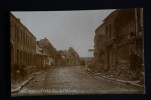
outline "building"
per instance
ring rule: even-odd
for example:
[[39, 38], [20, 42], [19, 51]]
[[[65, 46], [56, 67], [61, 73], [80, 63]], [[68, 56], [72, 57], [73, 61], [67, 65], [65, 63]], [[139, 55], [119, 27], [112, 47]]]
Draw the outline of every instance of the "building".
[[57, 66], [59, 62], [58, 53], [56, 49], [57, 48], [54, 48], [52, 44], [51, 44], [47, 38], [43, 38], [45, 39], [40, 39], [42, 40], [38, 41], [38, 45], [43, 49], [47, 56], [47, 62], [46, 62], [48, 66]]
[[69, 47], [69, 49], [68, 49], [66, 54], [68, 59], [68, 64], [71, 65], [78, 65], [79, 63], [79, 59], [80, 61], [78, 53], [73, 49], [75, 48]]
[[66, 50], [60, 50], [58, 51], [60, 60], [59, 62], [59, 66], [68, 66], [68, 59], [66, 54]]
[[35, 63], [36, 49], [36, 37], [23, 25], [20, 21], [20, 19], [16, 18], [11, 12], [10, 14], [10, 40], [11, 56], [11, 72], [12, 76], [11, 74], [12, 78], [14, 73], [15, 75], [15, 71], [21, 69], [23, 66], [30, 70], [28, 72], [32, 71], [31, 69], [35, 67]]
[[43, 49], [38, 46], [38, 44], [36, 44], [36, 59], [35, 57], [36, 61], [36, 70], [41, 70], [45, 68], [46, 68], [47, 62], [46, 64], [47, 58], [47, 56]]
[[94, 51], [94, 57], [95, 65], [96, 69], [103, 70], [108, 68], [106, 67], [107, 65], [106, 59], [107, 59], [106, 55], [107, 55], [105, 51], [106, 47], [106, 43], [105, 45], [106, 40], [105, 31], [105, 27], [104, 23], [102, 24], [95, 30], [94, 45], [95, 51], [94, 49], [95, 53]]
[[92, 63], [93, 59], [93, 57], [80, 57], [80, 60], [82, 64], [84, 62], [85, 65], [87, 65], [91, 63]]
[[110, 14], [104, 19], [102, 24], [95, 30], [95, 36], [94, 40], [95, 48], [95, 59], [96, 69], [98, 66], [100, 70], [101, 69], [108, 71], [108, 70], [117, 69], [125, 69], [126, 67], [130, 67], [129, 64], [130, 63], [129, 58], [132, 52], [138, 53], [141, 54], [141, 58], [143, 59], [144, 57], [143, 40], [144, 42], [143, 29], [143, 19], [142, 12], [143, 12], [142, 8], [132, 8], [130, 9], [118, 9], [114, 11]]
[[60, 59], [59, 65], [62, 66], [70, 66], [79, 65], [80, 59], [78, 53], [74, 50], [75, 49], [71, 47], [70, 46], [68, 50], [60, 50], [58, 51]]

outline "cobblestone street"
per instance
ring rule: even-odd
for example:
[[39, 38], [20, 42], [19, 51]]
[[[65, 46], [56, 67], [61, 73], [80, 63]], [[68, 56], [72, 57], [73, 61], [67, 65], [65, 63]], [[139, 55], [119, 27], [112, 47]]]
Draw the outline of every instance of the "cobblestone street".
[[68, 67], [62, 67], [54, 69], [50, 69], [43, 73], [39, 75], [35, 76], [36, 77], [32, 80], [24, 87], [17, 93], [13, 93], [12, 96], [20, 96], [25, 95], [23, 96], [30, 95], [53, 95], [58, 94], [56, 95], [63, 94], [111, 94], [109, 93], [118, 94], [123, 94], [123, 93], [127, 94], [140, 93], [144, 93], [144, 88], [134, 86], [121, 83], [103, 78], [98, 76], [94, 76], [83, 71], [81, 67], [79, 66], [72, 66]]

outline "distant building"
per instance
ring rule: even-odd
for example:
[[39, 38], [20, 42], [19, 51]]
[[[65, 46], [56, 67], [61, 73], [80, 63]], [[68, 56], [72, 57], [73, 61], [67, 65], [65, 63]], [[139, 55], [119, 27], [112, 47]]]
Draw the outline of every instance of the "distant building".
[[78, 53], [73, 49], [75, 48], [70, 47], [69, 48], [66, 54], [69, 60], [68, 64], [71, 65], [78, 65], [79, 63], [79, 57]]
[[84, 62], [82, 61], [84, 61], [85, 65], [89, 64], [93, 61], [93, 57], [80, 57], [80, 61]]
[[11, 74], [14, 74], [14, 71], [21, 69], [22, 69], [23, 66], [29, 69], [30, 69], [29, 72], [33, 70], [31, 70], [34, 66], [35, 68], [35, 64], [36, 48], [36, 37], [23, 25], [20, 21], [20, 19], [17, 19], [14, 15], [10, 13], [10, 40], [11, 56]]
[[41, 70], [47, 67], [46, 64], [47, 56], [43, 49], [38, 46], [38, 44], [36, 44], [36, 59], [35, 57], [36, 63], [36, 68], [37, 70]]
[[68, 66], [79, 65], [79, 59], [80, 61], [78, 53], [74, 50], [75, 49], [71, 47], [67, 50], [59, 50], [58, 52], [60, 56], [60, 66]]
[[66, 54], [66, 50], [60, 50], [58, 51], [60, 60], [59, 62], [59, 66], [68, 66], [68, 59]]
[[47, 62], [46, 63], [50, 66], [57, 66], [59, 62], [58, 51], [57, 53], [56, 47], [55, 49], [51, 43], [50, 43], [48, 39], [44, 38], [46, 39], [40, 39], [42, 40], [38, 41], [38, 45], [44, 50], [47, 55]]

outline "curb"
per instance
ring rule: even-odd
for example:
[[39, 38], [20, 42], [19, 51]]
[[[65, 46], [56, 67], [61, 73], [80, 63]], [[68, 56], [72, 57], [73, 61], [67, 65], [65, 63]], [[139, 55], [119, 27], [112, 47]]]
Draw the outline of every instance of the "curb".
[[35, 73], [25, 81], [18, 87], [17, 88], [12, 90], [11, 93], [16, 93], [20, 91], [27, 83], [29, 83], [30, 80], [34, 78], [35, 75], [38, 75], [44, 72], [44, 71], [40, 72]]
[[[100, 73], [92, 73], [95, 75], [100, 75], [98, 76], [109, 80], [110, 80], [122, 83], [135, 86], [143, 88], [145, 88], [145, 86], [144, 85], [140, 85], [136, 83], [132, 83], [131, 81], [125, 81], [117, 79], [111, 78], [105, 76], [101, 76]], [[86, 70], [82, 69], [84, 72], [88, 72]], [[139, 82], [138, 80], [137, 82]]]
[[[113, 81], [116, 81], [122, 83], [131, 85], [143, 88], [145, 87], [136, 83], [133, 83], [129, 81], [125, 81], [117, 79], [111, 78], [104, 76], [99, 76]], [[137, 82], [139, 82], [138, 80]]]
[[16, 93], [20, 91], [21, 89], [22, 87], [23, 89], [23, 85], [24, 86], [33, 78], [35, 77], [33, 76], [30, 77], [25, 81], [18, 87], [10, 92], [12, 93]]

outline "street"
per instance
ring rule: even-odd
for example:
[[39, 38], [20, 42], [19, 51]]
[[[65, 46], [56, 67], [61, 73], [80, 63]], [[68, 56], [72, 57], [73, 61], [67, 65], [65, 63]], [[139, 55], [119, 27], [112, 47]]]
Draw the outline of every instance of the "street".
[[56, 95], [65, 94], [124, 94], [129, 94], [142, 93], [144, 92], [144, 88], [134, 86], [126, 84], [121, 83], [103, 78], [99, 76], [95, 76], [87, 73], [82, 70], [81, 66], [71, 66], [67, 67], [62, 67], [53, 69], [49, 69], [43, 73], [39, 75], [35, 76], [36, 77], [32, 80], [17, 93], [13, 93], [12, 96], [19, 96], [38, 95], [53, 95], [58, 94]]

